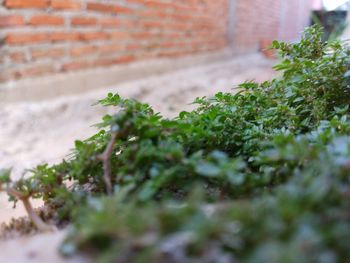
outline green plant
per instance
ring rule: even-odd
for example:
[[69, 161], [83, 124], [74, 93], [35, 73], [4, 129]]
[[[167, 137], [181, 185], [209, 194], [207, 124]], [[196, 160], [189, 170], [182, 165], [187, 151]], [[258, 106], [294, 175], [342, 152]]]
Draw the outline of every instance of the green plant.
[[[105, 116], [98, 127], [102, 130], [85, 141], [77, 141], [69, 160], [53, 166], [44, 165], [32, 170], [30, 176], [17, 182], [11, 182], [7, 171], [0, 178], [2, 185], [14, 200], [23, 200], [17, 193], [26, 193], [26, 197], [43, 198], [46, 208], [56, 212], [56, 222], [72, 221], [74, 228], [61, 249], [66, 254], [89, 251], [101, 262], [251, 262], [269, 262], [339, 262], [350, 258], [348, 240], [350, 236], [350, 176], [350, 139], [349, 103], [350, 49], [340, 42], [323, 43], [321, 28], [312, 27], [307, 29], [300, 43], [291, 44], [275, 41], [272, 46], [279, 50], [283, 60], [274, 68], [282, 72], [281, 78], [259, 84], [251, 82], [240, 84], [238, 93], [218, 93], [213, 98], [196, 98], [197, 109], [191, 112], [181, 112], [177, 118], [169, 120], [154, 112], [149, 105], [110, 94], [98, 104], [116, 107], [116, 114]], [[36, 222], [38, 229], [47, 229]]]

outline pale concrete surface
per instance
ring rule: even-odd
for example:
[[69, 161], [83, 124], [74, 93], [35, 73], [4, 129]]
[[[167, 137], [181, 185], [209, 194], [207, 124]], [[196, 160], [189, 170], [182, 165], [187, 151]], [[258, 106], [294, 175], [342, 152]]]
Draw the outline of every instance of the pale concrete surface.
[[[109, 87], [72, 96], [65, 96], [39, 102], [25, 102], [4, 104], [0, 109], [0, 167], [12, 167], [14, 177], [19, 177], [24, 169], [47, 162], [52, 163], [58, 162], [67, 155], [74, 144], [74, 139], [85, 139], [97, 130], [91, 126], [99, 121], [102, 117], [108, 110], [99, 106], [91, 107], [92, 102], [104, 97], [109, 92], [118, 93], [125, 97], [131, 97], [151, 104], [155, 110], [169, 117], [176, 115], [179, 111], [192, 109], [194, 105], [189, 105], [196, 97], [209, 96], [219, 91], [234, 92], [234, 88], [240, 83], [249, 80], [264, 81], [272, 78], [275, 74], [271, 68], [274, 61], [268, 60], [256, 54], [239, 58], [221, 61], [168, 73], [127, 82]], [[25, 262], [29, 252], [27, 246], [34, 249], [42, 246], [52, 258], [50, 261], [40, 257], [28, 259], [28, 262], [63, 262], [54, 252], [60, 239], [54, 235], [51, 240], [51, 236], [35, 237], [34, 239], [16, 240], [6, 244], [0, 244], [0, 262]], [[25, 215], [21, 207], [15, 210], [6, 202], [6, 196], [2, 194], [0, 198], [0, 222], [8, 221], [11, 217]], [[17, 245], [22, 249], [16, 249]]]

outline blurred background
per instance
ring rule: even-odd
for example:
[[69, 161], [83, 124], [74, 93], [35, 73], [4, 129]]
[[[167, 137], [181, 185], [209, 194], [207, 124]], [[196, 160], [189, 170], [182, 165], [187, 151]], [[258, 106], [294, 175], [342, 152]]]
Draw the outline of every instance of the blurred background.
[[[263, 81], [273, 78], [276, 74], [270, 69], [276, 59], [276, 54], [267, 48], [274, 39], [289, 41], [298, 40], [304, 27], [316, 23], [326, 27], [325, 39], [337, 38], [350, 39], [348, 1], [337, 0], [138, 0], [0, 0], [0, 167], [13, 169], [14, 177], [22, 176], [24, 169], [46, 162], [53, 163], [65, 157], [73, 146], [75, 139], [83, 139], [97, 131], [92, 126], [109, 110], [90, 105], [110, 92], [117, 92], [126, 97], [130, 97], [149, 103], [166, 117], [175, 116], [179, 111], [192, 109], [189, 103], [199, 96], [209, 96], [218, 91], [233, 91], [238, 84], [247, 80]], [[0, 222], [15, 215], [0, 197]]]

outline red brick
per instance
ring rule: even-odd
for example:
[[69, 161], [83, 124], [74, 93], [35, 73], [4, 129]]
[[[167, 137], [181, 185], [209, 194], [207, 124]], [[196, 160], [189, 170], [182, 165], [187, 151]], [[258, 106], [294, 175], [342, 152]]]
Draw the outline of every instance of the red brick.
[[68, 10], [76, 10], [81, 9], [82, 5], [80, 1], [76, 0], [51, 0], [51, 6], [53, 9]]
[[195, 53], [196, 52], [190, 51], [186, 51], [187, 50], [183, 51], [163, 51], [158, 54], [159, 57], [169, 57], [174, 58], [183, 56], [188, 55]]
[[120, 20], [117, 18], [103, 18], [98, 22], [104, 27], [116, 27], [120, 25]]
[[16, 75], [20, 78], [28, 77], [41, 76], [46, 75], [50, 73], [53, 73], [54, 71], [52, 64], [42, 64], [44, 65], [39, 65], [31, 66], [29, 67], [18, 71]]
[[131, 29], [135, 28], [136, 25], [137, 27], [137, 21], [133, 20], [121, 20], [120, 22], [120, 26], [126, 28]]
[[115, 60], [117, 64], [118, 63], [120, 64], [123, 63], [129, 63], [135, 60], [135, 57], [131, 55], [127, 56], [120, 57]]
[[164, 22], [160, 21], [143, 21], [141, 23], [140, 21], [140, 25], [143, 27], [148, 28], [163, 28], [165, 26]]
[[138, 40], [151, 39], [156, 36], [154, 34], [150, 32], [144, 31], [145, 32], [141, 32], [133, 33], [132, 36], [133, 38]]
[[98, 49], [100, 54], [108, 54], [116, 52], [121, 50], [120, 46], [119, 46], [116, 44], [105, 44], [98, 47]]
[[174, 22], [172, 23], [167, 25], [167, 27], [172, 29], [174, 30], [181, 31], [185, 30], [189, 28], [189, 25], [185, 23], [179, 22]]
[[138, 44], [134, 43], [136, 44], [130, 44], [126, 45], [125, 50], [129, 51], [133, 51], [137, 50], [142, 49], [142, 46]]
[[89, 10], [101, 12], [112, 12], [113, 6], [114, 5], [100, 3], [96, 2], [92, 3], [87, 3], [87, 10]]
[[9, 27], [20, 26], [25, 24], [25, 21], [23, 17], [18, 15], [8, 15], [4, 16], [0, 16], [0, 28], [5, 27]]
[[116, 5], [114, 6], [113, 7], [113, 12], [121, 14], [129, 14], [133, 12], [133, 10], [129, 8], [121, 6]]
[[71, 23], [74, 26], [87, 26], [96, 25], [97, 23], [97, 19], [95, 18], [90, 17], [86, 17], [80, 16], [81, 17], [76, 17], [72, 18]]
[[38, 15], [34, 16], [30, 19], [29, 24], [38, 26], [41, 25], [45, 25], [60, 26], [64, 25], [64, 18], [60, 16], [46, 15]]
[[5, 0], [5, 7], [10, 8], [45, 8], [49, 6], [49, 0]]
[[96, 66], [110, 66], [116, 64], [120, 64], [129, 63], [135, 60], [135, 57], [133, 56], [121, 56], [123, 57], [113, 58], [101, 58], [94, 61], [93, 65]]
[[97, 47], [95, 46], [78, 46], [80, 47], [75, 47], [70, 50], [70, 55], [73, 57], [77, 57], [85, 55], [90, 55], [88, 54], [96, 53], [97, 49]]
[[113, 32], [109, 33], [109, 38], [115, 40], [125, 39], [129, 37], [129, 33], [127, 32]]
[[102, 40], [108, 39], [109, 37], [110, 36], [106, 33], [99, 31], [95, 31], [97, 32], [87, 32], [81, 33], [79, 39], [85, 41]]
[[94, 3], [88, 3], [87, 5], [87, 9], [90, 10], [99, 12], [112, 13], [118, 13], [127, 14], [132, 12], [133, 11], [129, 8], [117, 5], [100, 3], [96, 2], [92, 2]]
[[167, 17], [170, 15], [162, 10], [145, 9], [142, 9], [139, 13], [138, 11], [138, 16], [142, 18], [149, 18], [154, 19], [158, 18], [162, 19]]
[[99, 67], [104, 66], [104, 67], [106, 66], [110, 66], [114, 64], [116, 64], [116, 63], [115, 59], [111, 58], [100, 58], [95, 61], [94, 60], [93, 66]]
[[158, 1], [153, 0], [149, 0], [145, 2], [145, 5], [149, 7], [156, 8], [165, 9], [170, 8], [174, 8], [176, 5], [173, 3], [169, 2], [169, 3]]
[[6, 36], [6, 40], [5, 40], [7, 44], [12, 45], [28, 44], [35, 43], [46, 42], [48, 39], [47, 34], [43, 33], [10, 33]]
[[[180, 5], [174, 4], [176, 5], [173, 5], [175, 12], [176, 13], [183, 13], [185, 12], [193, 14], [200, 11], [201, 9], [197, 6], [190, 6]], [[225, 8], [221, 8], [221, 9], [226, 10]], [[218, 5], [220, 4], [217, 5], [222, 7], [222, 5]], [[202, 10], [204, 11], [203, 8]]]
[[75, 32], [55, 32], [50, 34], [49, 39], [54, 42], [67, 41], [76, 41], [80, 39], [80, 34]]
[[136, 4], [140, 4], [144, 5], [147, 1], [148, 0], [127, 0], [128, 3]]
[[172, 42], [165, 42], [161, 44], [161, 47], [166, 48], [170, 48], [176, 46], [176, 43]]
[[31, 56], [33, 60], [35, 60], [43, 58], [59, 58], [63, 56], [64, 56], [65, 52], [64, 48], [58, 48], [44, 49], [40, 48], [42, 49], [35, 49], [31, 50]]
[[72, 62], [67, 63], [63, 65], [62, 64], [61, 71], [70, 71], [79, 70], [91, 67], [93, 65], [88, 61], [74, 61]]

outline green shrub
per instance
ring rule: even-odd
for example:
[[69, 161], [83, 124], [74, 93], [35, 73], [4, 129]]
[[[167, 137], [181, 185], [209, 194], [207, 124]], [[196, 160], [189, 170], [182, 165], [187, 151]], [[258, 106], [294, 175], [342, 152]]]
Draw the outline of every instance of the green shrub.
[[57, 222], [72, 221], [73, 227], [61, 249], [64, 254], [88, 252], [101, 262], [345, 262], [350, 260], [350, 182], [350, 123], [349, 119], [350, 85], [350, 51], [347, 46], [339, 42], [326, 43], [322, 42], [322, 31], [316, 27], [306, 29], [303, 39], [299, 43], [291, 44], [274, 41], [273, 47], [280, 50], [282, 61], [274, 68], [282, 72], [281, 78], [259, 84], [251, 82], [241, 84], [237, 93], [219, 93], [211, 98], [197, 98], [198, 108], [191, 112], [181, 112], [177, 118], [165, 119], [145, 104], [110, 94], [98, 104], [116, 107], [116, 114], [105, 116], [99, 125], [101, 131], [85, 141], [76, 141], [75, 148], [69, 159], [53, 166], [44, 165], [32, 170], [30, 177], [12, 183], [6, 170], [0, 178], [12, 199], [26, 201], [31, 197], [44, 199], [46, 208], [56, 211]]

